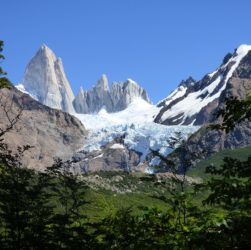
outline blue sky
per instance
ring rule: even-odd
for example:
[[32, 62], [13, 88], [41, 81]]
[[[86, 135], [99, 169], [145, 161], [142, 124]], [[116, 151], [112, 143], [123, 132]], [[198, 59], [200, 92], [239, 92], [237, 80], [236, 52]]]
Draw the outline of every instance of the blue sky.
[[63, 61], [65, 71], [75, 94], [81, 85], [86, 89], [91, 88], [102, 73], [106, 73], [110, 82], [132, 78], [144, 87], [148, 92], [152, 100], [156, 102], [169, 94], [178, 84], [182, 80], [191, 75], [198, 80], [205, 74], [215, 69], [222, 61], [225, 54], [232, 51], [242, 43], [251, 44], [251, 0], [123, 0], [11, 0], [1, 1], [1, 22], [0, 39], [5, 41], [4, 53], [6, 57], [3, 66], [12, 82], [17, 83], [22, 80], [25, 66], [43, 42], [47, 44]]

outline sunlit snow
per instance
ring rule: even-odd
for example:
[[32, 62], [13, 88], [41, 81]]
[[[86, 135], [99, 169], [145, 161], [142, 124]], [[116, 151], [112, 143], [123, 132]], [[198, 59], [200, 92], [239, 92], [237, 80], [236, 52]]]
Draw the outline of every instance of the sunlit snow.
[[[159, 112], [159, 108], [146, 102], [141, 99], [137, 99], [129, 105], [128, 109], [115, 113], [108, 113], [103, 109], [97, 114], [88, 115], [80, 114], [75, 114], [75, 116], [79, 118], [89, 131], [88, 137], [86, 139], [82, 149], [89, 152], [102, 149], [100, 148], [116, 138], [124, 137], [124, 143], [127, 148], [141, 153], [141, 161], [145, 160], [146, 155], [151, 152], [151, 149], [158, 150], [162, 155], [166, 155], [172, 151], [169, 147], [168, 140], [171, 136], [175, 136], [175, 132], [182, 132], [184, 139], [195, 131], [200, 127], [194, 126], [168, 126], [157, 124], [153, 122], [155, 116]], [[121, 148], [122, 150], [123, 145], [117, 143], [110, 147], [115, 148]], [[155, 164], [154, 160], [151, 164]]]
[[106, 113], [105, 107], [96, 114], [72, 114], [75, 116], [82, 122], [87, 129], [94, 130], [101, 129], [106, 127], [110, 127], [116, 125], [126, 124], [139, 123], [143, 123], [152, 122], [154, 118], [158, 113], [160, 109], [154, 105], [150, 104], [142, 99], [139, 98], [134, 100], [128, 107], [128, 108], [119, 112], [113, 113]]
[[15, 86], [18, 90], [26, 94], [30, 95], [33, 99], [38, 100], [38, 97], [34, 94], [31, 93], [26, 90], [23, 84], [19, 84]]

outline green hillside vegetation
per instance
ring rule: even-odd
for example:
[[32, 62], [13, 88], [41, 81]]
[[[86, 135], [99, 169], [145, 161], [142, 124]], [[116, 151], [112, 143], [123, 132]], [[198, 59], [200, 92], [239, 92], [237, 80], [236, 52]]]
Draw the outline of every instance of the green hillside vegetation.
[[188, 176], [195, 177], [206, 178], [208, 179], [211, 175], [206, 173], [206, 168], [211, 165], [213, 165], [217, 167], [218, 168], [223, 164], [225, 156], [226, 157], [230, 157], [241, 160], [247, 160], [251, 153], [251, 145], [246, 147], [234, 149], [226, 149], [216, 153], [207, 159], [202, 160], [194, 167], [190, 169], [187, 173]]
[[150, 175], [139, 173], [125, 173], [120, 171], [118, 172], [103, 172], [91, 174], [83, 179], [94, 179], [89, 177], [94, 177], [98, 180], [96, 185], [91, 184], [87, 181], [90, 187], [86, 193], [86, 200], [87, 202], [84, 207], [87, 217], [92, 221], [96, 221], [109, 215], [114, 215], [119, 210], [125, 208], [131, 208], [134, 215], [142, 214], [144, 208], [157, 208], [162, 210], [166, 208], [166, 203], [156, 197], [165, 195], [168, 196], [167, 189], [156, 184], [156, 180]]

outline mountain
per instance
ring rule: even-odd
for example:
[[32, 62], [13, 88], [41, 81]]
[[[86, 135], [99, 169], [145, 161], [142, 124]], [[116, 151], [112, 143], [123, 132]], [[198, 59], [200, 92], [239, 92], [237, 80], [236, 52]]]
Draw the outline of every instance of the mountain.
[[[4, 142], [8, 144], [9, 148], [15, 152], [19, 146], [29, 145], [33, 147], [25, 153], [23, 158], [24, 166], [36, 169], [44, 169], [52, 164], [54, 157], [59, 157], [65, 160], [71, 158], [73, 154], [81, 148], [84, 143], [87, 132], [85, 128], [78, 119], [63, 111], [51, 108], [44, 105], [25, 94], [14, 88], [10, 89], [4, 88], [0, 88], [0, 128], [2, 129], [8, 125], [10, 120], [11, 120], [17, 115], [20, 108], [22, 109], [22, 113], [15, 127], [7, 133], [5, 135]], [[5, 105], [8, 115], [4, 112], [3, 107]]]
[[124, 82], [116, 82], [112, 84], [111, 91], [109, 88], [109, 84], [106, 75], [102, 75], [101, 79], [97, 83], [90, 91], [84, 91], [82, 87], [78, 94], [73, 102], [75, 109], [77, 113], [86, 114], [97, 113], [103, 108], [105, 108], [107, 112], [115, 112], [120, 111], [126, 109], [129, 105], [131, 103], [136, 99], [140, 98], [145, 101], [151, 103], [145, 90], [137, 84], [137, 83], [130, 79]]
[[[197, 152], [203, 155], [206, 151], [208, 156], [222, 149], [240, 147], [251, 144], [251, 127], [250, 123], [241, 124], [231, 133], [227, 135], [219, 131], [213, 131], [206, 129], [206, 124], [218, 122], [214, 114], [224, 103], [226, 97], [235, 96], [244, 99], [251, 90], [251, 45], [241, 45], [233, 54], [229, 54], [223, 59], [223, 63], [213, 72], [204, 76], [199, 82], [190, 77], [181, 82], [176, 89], [166, 98], [155, 105], [151, 104], [145, 90], [130, 78], [124, 82], [113, 83], [110, 89], [107, 78], [104, 74], [94, 87], [86, 92], [82, 87], [78, 94], [72, 101], [75, 111], [74, 116], [78, 118], [88, 130], [77, 152], [73, 155], [74, 171], [88, 172], [92, 171], [121, 169], [126, 170], [141, 170], [151, 172], [151, 165], [158, 165], [160, 160], [151, 156], [151, 149], [156, 150], [166, 156], [171, 153], [168, 143], [169, 138], [175, 136], [177, 132], [181, 132], [184, 138], [189, 138], [186, 144], [188, 154], [192, 152]], [[28, 94], [38, 95], [39, 88]], [[30, 86], [23, 86], [23, 92]]]
[[[196, 82], [193, 78], [190, 77], [186, 80], [181, 82], [176, 90], [175, 90], [166, 98], [156, 105], [162, 109], [156, 117], [155, 122], [167, 125], [202, 125], [206, 123], [212, 122], [214, 118], [213, 114], [224, 101], [226, 96], [236, 95], [242, 98], [246, 95], [247, 91], [245, 84], [242, 80], [244, 76], [249, 80], [250, 74], [249, 76], [250, 65], [249, 65], [251, 53], [251, 45], [242, 45], [237, 49], [235, 50], [233, 54], [228, 54], [224, 59], [222, 65], [213, 72], [204, 76], [201, 80]], [[229, 91], [231, 84], [235, 84], [231, 94]], [[241, 79], [234, 82], [233, 78]]]
[[[233, 96], [243, 100], [250, 94], [251, 90], [251, 46], [245, 45], [241, 45], [230, 58], [229, 54], [224, 61], [225, 61], [216, 71], [208, 76], [216, 79], [216, 78], [222, 74], [223, 82], [225, 86], [219, 85], [218, 89], [219, 93], [215, 92], [214, 97], [216, 97], [213, 102], [203, 107], [200, 111], [197, 109], [198, 113], [194, 116], [195, 122], [193, 123], [202, 123], [203, 120], [198, 119], [204, 117], [204, 122], [210, 122], [210, 124], [217, 124], [221, 122], [221, 117], [217, 118], [214, 114], [217, 110], [223, 106], [226, 99]], [[208, 157], [224, 149], [231, 149], [244, 147], [251, 144], [251, 122], [245, 121], [236, 126], [233, 130], [226, 134], [224, 131], [208, 129], [207, 124], [206, 123], [202, 124], [201, 128], [191, 136], [190, 136], [185, 145], [185, 155], [181, 155], [177, 158], [180, 159], [185, 158], [195, 152], [198, 154], [198, 160]], [[166, 121], [167, 124], [173, 118], [169, 118]], [[184, 112], [183, 117], [188, 117]], [[195, 109], [198, 107], [194, 104]]]
[[24, 78], [21, 84], [16, 87], [23, 92], [28, 92], [31, 96], [43, 104], [48, 106], [52, 108], [60, 109], [67, 112], [73, 113], [74, 109], [72, 104], [74, 97], [72, 90], [68, 81], [66, 77], [61, 59], [56, 57], [52, 50], [45, 45], [42, 45], [35, 55], [28, 64], [25, 71]]
[[111, 91], [109, 88], [109, 84], [106, 75], [102, 75], [100, 80], [98, 80], [96, 85], [90, 91], [84, 91], [82, 87], [75, 98], [71, 88], [71, 87], [66, 77], [61, 59], [56, 57], [53, 51], [45, 45], [42, 45], [26, 67], [22, 83], [16, 86], [21, 91], [28, 94], [33, 98], [43, 104], [50, 107], [62, 110], [69, 113], [80, 113], [87, 114], [99, 112], [103, 107], [109, 112], [116, 112], [127, 108], [130, 103], [135, 99], [140, 98], [150, 103], [150, 101], [145, 90], [132, 80], [130, 79], [124, 82], [116, 82], [112, 84]]

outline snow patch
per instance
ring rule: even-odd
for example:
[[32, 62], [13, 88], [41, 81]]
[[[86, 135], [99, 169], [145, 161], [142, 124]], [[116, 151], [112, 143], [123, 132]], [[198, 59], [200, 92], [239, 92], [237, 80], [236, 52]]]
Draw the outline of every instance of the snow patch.
[[27, 94], [34, 99], [38, 101], [38, 97], [34, 94], [31, 93], [26, 90], [23, 84], [19, 84], [14, 86], [20, 91], [25, 94]]
[[218, 69], [208, 74], [208, 75], [211, 79], [218, 71]]
[[98, 158], [102, 158], [104, 154], [101, 154], [97, 156], [93, 158], [91, 159], [93, 160]]
[[168, 97], [166, 102], [165, 103], [166, 107], [167, 106], [175, 99], [177, 99], [185, 95], [185, 94], [187, 90], [187, 88], [183, 86], [181, 86]]
[[124, 146], [124, 145], [116, 143], [114, 144], [109, 148], [114, 149], [125, 149]]
[[173, 100], [183, 96], [185, 95], [187, 88], [183, 86], [181, 86], [179, 87], [173, 91], [172, 90], [171, 94], [164, 99], [158, 102], [156, 106], [157, 106], [163, 102], [165, 102], [165, 104], [166, 106], [170, 104]]

